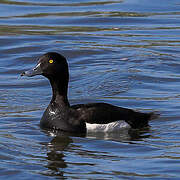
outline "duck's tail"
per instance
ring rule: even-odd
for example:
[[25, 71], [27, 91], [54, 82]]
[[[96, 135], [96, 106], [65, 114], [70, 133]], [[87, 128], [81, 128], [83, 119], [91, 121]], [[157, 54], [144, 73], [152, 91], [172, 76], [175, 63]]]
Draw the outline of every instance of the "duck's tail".
[[155, 119], [160, 115], [153, 112], [147, 113], [138, 112], [134, 111], [133, 116], [129, 119], [124, 120], [131, 126], [131, 127], [135, 129], [140, 128], [148, 127], [149, 126], [148, 122], [153, 119]]

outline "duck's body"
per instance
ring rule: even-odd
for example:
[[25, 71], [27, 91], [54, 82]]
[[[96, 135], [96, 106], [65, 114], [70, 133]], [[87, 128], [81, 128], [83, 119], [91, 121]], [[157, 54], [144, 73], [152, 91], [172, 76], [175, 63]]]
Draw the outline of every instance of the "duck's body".
[[69, 107], [63, 107], [53, 102], [53, 103], [49, 104], [49, 105], [45, 111], [40, 122], [40, 126], [43, 128], [57, 129], [66, 131], [77, 132], [86, 132], [86, 123], [93, 124], [103, 124], [103, 125], [111, 123], [120, 120], [124, 120], [133, 128], [141, 128], [147, 126], [148, 126], [148, 121], [151, 117], [151, 114], [145, 113], [136, 112], [132, 110], [115, 106], [109, 104], [103, 103], [102, 103], [80, 104]]
[[68, 65], [66, 59], [61, 55], [57, 53], [51, 52], [52, 53], [47, 53], [40, 58], [38, 63], [34, 69], [29, 71], [24, 72], [21, 74], [29, 77], [37, 75], [42, 75], [48, 78], [51, 84], [52, 88], [53, 95], [50, 103], [44, 113], [40, 122], [40, 126], [43, 128], [60, 130], [70, 132], [80, 133], [84, 133], [87, 131], [86, 127], [86, 123], [93, 124], [106, 124], [114, 122], [121, 120], [125, 120], [132, 128], [140, 128], [148, 126], [148, 121], [153, 118], [153, 113], [147, 113], [137, 112], [133, 110], [116, 106], [109, 104], [105, 103], [101, 103], [81, 104], [70, 106], [67, 96], [69, 76]]

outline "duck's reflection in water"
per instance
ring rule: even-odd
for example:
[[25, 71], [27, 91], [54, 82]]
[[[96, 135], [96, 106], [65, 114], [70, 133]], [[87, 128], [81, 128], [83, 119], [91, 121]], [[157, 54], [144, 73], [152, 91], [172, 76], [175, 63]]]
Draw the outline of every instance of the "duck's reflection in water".
[[[63, 178], [61, 179], [65, 179], [64, 174], [66, 171], [67, 166], [68, 168], [68, 163], [66, 159], [68, 153], [64, 153], [67, 152], [72, 152], [76, 145], [75, 145], [73, 141], [74, 137], [77, 137], [76, 140], [78, 142], [77, 138], [82, 138], [87, 137], [85, 138], [91, 139], [92, 138], [97, 140], [100, 139], [117, 141], [121, 142], [136, 143], [135, 141], [140, 141], [145, 138], [147, 138], [150, 136], [148, 132], [149, 132], [150, 128], [146, 128], [146, 129], [137, 130], [129, 129], [125, 129], [120, 132], [122, 133], [108, 133], [110, 134], [104, 133], [99, 133], [89, 134], [78, 136], [76, 136], [73, 134], [61, 132], [54, 132], [46, 131], [45, 133], [53, 137], [51, 141], [48, 143], [44, 143], [46, 144], [47, 152], [47, 158], [46, 156], [47, 162], [45, 166], [49, 170], [45, 172], [44, 171], [43, 175], [50, 176], [57, 176]], [[79, 146], [77, 146], [78, 150]]]
[[[46, 144], [47, 152], [47, 158], [46, 156], [47, 162], [45, 166], [47, 169], [48, 167], [48, 171], [42, 173], [43, 175], [50, 176], [57, 176], [63, 178], [64, 176], [64, 172], [66, 167], [67, 169], [67, 164], [66, 159], [65, 161], [66, 156], [64, 152], [71, 151], [73, 140], [71, 137], [76, 135], [70, 133], [60, 132], [45, 131], [43, 130], [46, 134], [53, 137], [51, 141], [48, 143], [43, 143], [41, 144]], [[82, 136], [77, 136], [80, 137], [85, 137], [85, 135], [80, 135]], [[73, 146], [74, 148], [74, 145]]]

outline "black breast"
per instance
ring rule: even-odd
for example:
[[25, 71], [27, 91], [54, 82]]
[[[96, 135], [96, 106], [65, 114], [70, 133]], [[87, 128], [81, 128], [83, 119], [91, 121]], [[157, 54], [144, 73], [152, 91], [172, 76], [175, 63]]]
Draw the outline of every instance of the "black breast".
[[41, 128], [46, 129], [52, 129], [66, 131], [71, 132], [82, 133], [86, 132], [86, 123], [79, 118], [79, 113], [75, 110], [68, 107], [64, 107], [64, 106], [59, 107], [59, 105], [55, 103], [50, 103], [46, 110], [45, 111], [41, 119], [40, 124]]

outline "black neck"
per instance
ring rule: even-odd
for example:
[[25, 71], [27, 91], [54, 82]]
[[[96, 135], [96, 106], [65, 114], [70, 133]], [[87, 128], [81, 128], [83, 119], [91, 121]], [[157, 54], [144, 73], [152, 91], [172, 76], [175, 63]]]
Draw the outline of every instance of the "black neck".
[[64, 76], [65, 80], [63, 79], [49, 78], [52, 88], [52, 91], [53, 95], [51, 101], [52, 104], [54, 102], [61, 106], [70, 106], [69, 103], [67, 95], [68, 91], [68, 77], [67, 80]]

